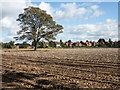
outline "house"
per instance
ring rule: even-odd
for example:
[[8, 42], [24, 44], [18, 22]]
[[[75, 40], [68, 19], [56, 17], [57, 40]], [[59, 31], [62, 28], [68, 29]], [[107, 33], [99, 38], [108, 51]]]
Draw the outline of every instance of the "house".
[[97, 44], [94, 40], [92, 43], [92, 46], [96, 46]]
[[46, 46], [49, 46], [49, 42], [45, 42]]
[[68, 43], [69, 42], [65, 43], [66, 46], [69, 47], [67, 46], [72, 47], [73, 45], [73, 43]]
[[65, 44], [68, 48], [69, 44], [69, 43], [65, 43]]
[[18, 49], [19, 49], [19, 45], [15, 45], [15, 48]]
[[61, 47], [60, 42], [55, 42], [56, 46], [56, 48], [60, 48]]
[[69, 46], [72, 47], [72, 44], [74, 43], [69, 43]]
[[86, 44], [87, 47], [89, 44], [89, 42], [84, 43]]
[[76, 42], [76, 46], [79, 46], [79, 42]]
[[105, 44], [102, 40], [101, 44]]
[[18, 49], [19, 49], [20, 45], [18, 42], [16, 45], [15, 43], [15, 48]]
[[89, 42], [88, 46], [92, 46], [92, 44], [93, 43]]
[[84, 45], [81, 43], [79, 43], [79, 46], [82, 47]]
[[33, 48], [33, 46], [29, 45], [26, 47], [29, 49]]
[[72, 47], [75, 47], [76, 45], [76, 43], [74, 43], [73, 42]]
[[92, 46], [92, 42], [88, 42], [90, 41], [86, 42], [87, 47], [88, 46]]
[[109, 42], [106, 41], [105, 44], [107, 46], [109, 46]]

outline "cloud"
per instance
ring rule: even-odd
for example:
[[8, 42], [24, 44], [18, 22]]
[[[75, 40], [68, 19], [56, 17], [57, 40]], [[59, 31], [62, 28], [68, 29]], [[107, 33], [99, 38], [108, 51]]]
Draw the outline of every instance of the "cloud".
[[96, 10], [100, 7], [98, 5], [94, 5], [90, 7], [94, 10]]
[[85, 18], [82, 17], [85, 16], [83, 17], [88, 17], [88, 16], [91, 12], [92, 11], [83, 7], [78, 7], [80, 6], [75, 3], [69, 3], [67, 4], [61, 4], [60, 8], [59, 9], [61, 10], [57, 10], [54, 14], [54, 16], [55, 20], [60, 21], [64, 21], [62, 20], [66, 21], [73, 20], [77, 20], [79, 18], [84, 20]]
[[0, 24], [1, 22], [0, 27], [2, 30], [2, 35], [0, 35], [0, 39], [1, 37], [0, 41], [2, 41], [6, 42], [12, 40], [14, 40], [13, 37], [16, 36], [16, 32], [21, 29], [20, 28], [18, 25], [20, 23], [15, 20], [17, 19], [19, 14], [23, 12], [24, 8], [28, 7], [29, 6], [41, 7], [40, 8], [47, 11], [47, 13], [52, 15], [53, 9], [50, 5], [51, 4], [49, 4], [42, 2], [38, 5], [34, 4], [33, 4], [30, 2], [26, 2], [26, 0], [19, 0], [13, 1], [15, 0], [10, 0], [7, 2], [2, 2], [2, 6], [0, 2], [0, 9], [1, 7], [0, 11], [2, 15], [1, 15], [2, 17], [0, 19]]
[[11, 0], [8, 2], [2, 2], [2, 5], [0, 5], [1, 8], [0, 11], [2, 15], [1, 14], [2, 17], [0, 19], [0, 24], [1, 22], [0, 28], [2, 29], [1, 33], [2, 31], [2, 35], [0, 35], [0, 39], [1, 37], [0, 41], [5, 41], [6, 42], [11, 40], [15, 40], [13, 38], [16, 34], [17, 31], [21, 29], [19, 28], [18, 24], [19, 24], [16, 20], [19, 14], [22, 13], [24, 8], [27, 7], [28, 7], [28, 3], [26, 4], [25, 0], [22, 0], [18, 1], [20, 0], [13, 1], [15, 0]]
[[57, 39], [63, 38], [67, 41], [69, 39], [74, 40], [72, 41], [77, 41], [84, 40], [84, 41], [88, 39], [88, 40], [92, 40], [96, 41], [100, 38], [105, 38], [107, 41], [110, 37], [112, 40], [118, 40], [118, 25], [116, 21], [117, 20], [111, 19], [106, 19], [105, 21], [101, 23], [91, 24], [83, 24], [72, 26], [66, 26], [64, 31], [65, 35], [57, 37], [59, 38]]
[[16, 1], [20, 1], [18, 0], [15, 1], [17, 2], [14, 2], [14, 0], [11, 0], [11, 2], [2, 2], [2, 16], [3, 18], [7, 16], [12, 17], [16, 16], [21, 12], [24, 10], [22, 9], [26, 7], [26, 3], [25, 0], [19, 0], [21, 1], [19, 2]]
[[99, 10], [99, 6], [98, 5], [94, 5], [90, 7], [93, 11], [93, 15], [90, 17], [97, 17], [103, 15], [105, 12]]
[[4, 42], [9, 42], [13, 40], [13, 36], [8, 36], [5, 38], [0, 38], [0, 42], [6, 41]]
[[64, 20], [65, 21], [69, 20], [67, 21], [72, 20], [77, 20], [78, 22], [78, 17], [80, 21], [85, 20], [86, 20], [90, 18], [91, 18], [95, 17], [93, 18], [100, 16], [104, 14], [106, 12], [104, 12], [100, 10], [99, 11], [99, 6], [97, 5], [93, 5], [89, 3], [85, 4], [86, 3], [80, 4], [72, 3], [69, 3], [65, 4], [61, 4], [59, 8], [59, 10], [58, 10], [54, 13], [53, 14], [53, 15], [55, 19], [55, 20], [60, 21], [60, 20], [63, 21]]
[[[86, 4], [85, 3], [81, 5], [82, 4], [70, 3], [64, 3], [60, 5], [60, 7], [55, 8], [51, 6], [51, 4], [43, 2], [41, 2], [38, 6], [37, 4], [33, 4], [30, 2], [25, 2], [25, 0], [20, 1], [18, 0], [15, 3], [14, 0], [13, 0], [10, 2], [2, 2], [2, 6], [0, 3], [0, 7], [2, 8], [2, 18], [0, 18], [0, 23], [1, 21], [2, 25], [0, 25], [0, 29], [2, 26], [2, 32], [3, 36], [0, 36], [0, 41], [2, 40], [6, 42], [6, 41], [15, 40], [11, 37], [14, 37], [16, 34], [17, 30], [19, 30], [20, 29], [18, 25], [19, 24], [16, 20], [19, 14], [22, 13], [24, 8], [30, 6], [40, 7], [42, 10], [46, 10], [48, 14], [52, 15], [54, 20], [58, 22], [61, 21], [65, 23], [67, 21], [76, 21], [78, 22], [80, 20], [87, 20], [90, 18], [97, 17], [103, 15], [104, 13], [103, 11], [99, 10], [100, 8], [98, 5]], [[92, 40], [97, 39], [102, 36], [107, 38], [108, 37], [113, 37], [114, 39], [118, 37], [115, 36], [117, 30], [116, 21], [111, 19], [107, 19], [104, 23], [92, 24], [87, 24], [72, 26], [64, 26], [64, 33], [61, 34], [57, 37], [59, 41], [59, 39], [68, 40], [68, 39], [75, 40], [81, 40], [90, 39]], [[110, 34], [110, 30], [112, 31]], [[106, 35], [105, 33], [106, 31]]]
[[40, 9], [47, 11], [48, 14], [52, 15], [54, 11], [54, 9], [50, 4], [43, 2], [41, 2], [39, 6]]

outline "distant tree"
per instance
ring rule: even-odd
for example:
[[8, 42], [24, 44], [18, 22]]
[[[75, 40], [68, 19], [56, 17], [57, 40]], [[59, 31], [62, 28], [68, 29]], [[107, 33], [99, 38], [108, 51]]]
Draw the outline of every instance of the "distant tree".
[[7, 49], [15, 48], [15, 44], [14, 43], [16, 42], [13, 41], [8, 42], [10, 43], [1, 43], [0, 47], [1, 45], [1, 48], [9, 48]]
[[68, 39], [68, 43], [71, 43], [73, 41], [69, 40]]
[[2, 49], [2, 44], [4, 43], [0, 42], [0, 49]]
[[25, 48], [23, 44], [19, 44], [19, 48]]
[[88, 42], [88, 40], [85, 41]]
[[113, 47], [115, 47], [115, 48], [119, 47], [119, 45], [117, 41], [115, 41]]
[[2, 48], [11, 48], [10, 44], [8, 43], [3, 43], [2, 46]]
[[61, 39], [60, 42], [61, 47], [65, 48], [66, 47], [64, 43], [63, 43]]
[[112, 43], [112, 41], [109, 37], [109, 43]]
[[52, 48], [56, 47], [56, 46], [55, 42], [51, 41], [49, 43], [50, 47], [54, 47]]
[[82, 41], [79, 42], [82, 44], [84, 44], [84, 42]]
[[102, 38], [101, 38], [97, 41], [100, 42], [104, 42], [105, 44], [105, 40]]
[[26, 42], [23, 42], [24, 49], [25, 48], [26, 48], [30, 45]]
[[33, 40], [32, 45], [33, 47], [35, 45]]
[[41, 42], [38, 42], [39, 47], [42, 48], [46, 48], [46, 45], [44, 41], [39, 41]]
[[[42, 48], [42, 41], [39, 41], [37, 46], [38, 48]], [[33, 43], [34, 43], [34, 42], [33, 41]]]
[[67, 46], [65, 44], [61, 47], [66, 48]]
[[65, 41], [65, 43], [68, 43], [68, 41]]
[[15, 41], [11, 41], [8, 43], [12, 46], [14, 46]]
[[112, 47], [112, 41], [113, 40], [109, 39], [109, 43], [108, 47]]
[[120, 49], [120, 41], [119, 39], [117, 44]]
[[15, 43], [14, 45], [15, 41], [11, 41], [9, 42], [10, 48], [15, 48]]
[[59, 41], [62, 42], [62, 40]]
[[98, 47], [104, 47], [104, 45], [100, 43], [99, 42]]
[[19, 48], [27, 48], [30, 44], [26, 42], [22, 42], [24, 43], [18, 44], [19, 46]]
[[45, 48], [46, 48], [46, 46], [45, 42], [43, 42], [42, 47]]
[[51, 16], [52, 15], [47, 14], [46, 11], [39, 9], [41, 8], [35, 7], [29, 7], [24, 9], [24, 13], [20, 14], [19, 15], [18, 19], [16, 20], [20, 22], [20, 24], [21, 30], [16, 33], [21, 36], [15, 37], [13, 37], [17, 40], [29, 40], [34, 41], [34, 50], [37, 50], [37, 45], [38, 41], [40, 41], [43, 37], [44, 39], [49, 41], [57, 39], [54, 37], [58, 34], [64, 32], [62, 31], [63, 27], [62, 25], [56, 24], [56, 23]]

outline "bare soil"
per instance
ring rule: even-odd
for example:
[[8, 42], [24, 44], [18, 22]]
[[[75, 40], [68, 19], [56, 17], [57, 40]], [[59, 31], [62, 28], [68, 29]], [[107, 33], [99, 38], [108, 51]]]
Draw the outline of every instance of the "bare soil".
[[120, 81], [119, 83], [120, 77], [119, 69], [120, 63], [118, 57], [118, 49], [116, 48], [81, 48], [77, 49], [39, 49], [38, 51], [26, 50], [3, 50], [2, 53], [2, 85], [3, 89], [8, 88], [28, 88], [47, 89], [70, 89], [91, 88], [120, 88]]

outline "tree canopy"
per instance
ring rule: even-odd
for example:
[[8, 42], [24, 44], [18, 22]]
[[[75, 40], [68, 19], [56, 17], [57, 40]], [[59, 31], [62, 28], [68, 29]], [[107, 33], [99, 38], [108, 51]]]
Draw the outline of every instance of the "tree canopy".
[[64, 32], [62, 31], [63, 27], [62, 25], [56, 24], [56, 23], [53, 19], [51, 15], [47, 14], [46, 11], [39, 9], [41, 8], [35, 7], [27, 7], [29, 8], [25, 8], [23, 13], [21, 14], [19, 14], [17, 21], [18, 21], [20, 22], [19, 26], [20, 25], [21, 30], [20, 30], [16, 33], [20, 36], [16, 37], [13, 37], [17, 40], [26, 40], [26, 41], [30, 40], [34, 41], [35, 45], [34, 44], [35, 49], [34, 50], [38, 49], [37, 48], [37, 45], [38, 41], [42, 39], [43, 37], [44, 39], [49, 41], [57, 39], [54, 37], [58, 34]]
[[105, 44], [105, 39], [101, 38], [97, 41], [100, 42], [104, 42]]

